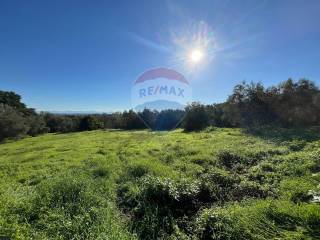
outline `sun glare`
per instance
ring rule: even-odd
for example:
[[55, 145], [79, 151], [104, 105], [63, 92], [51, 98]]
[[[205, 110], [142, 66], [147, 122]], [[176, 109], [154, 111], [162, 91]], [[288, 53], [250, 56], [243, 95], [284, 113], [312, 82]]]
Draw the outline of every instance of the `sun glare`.
[[190, 54], [190, 59], [193, 63], [197, 63], [201, 61], [203, 57], [203, 52], [201, 50], [197, 49], [193, 50]]

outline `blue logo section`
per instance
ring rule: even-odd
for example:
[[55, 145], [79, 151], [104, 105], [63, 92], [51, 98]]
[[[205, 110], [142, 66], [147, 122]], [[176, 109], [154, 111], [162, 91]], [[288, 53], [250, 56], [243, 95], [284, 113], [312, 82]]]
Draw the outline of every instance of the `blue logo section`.
[[191, 96], [191, 88], [189, 83], [184, 76], [180, 73], [174, 70], [165, 68], [156, 68], [147, 71], [140, 76], [135, 82], [132, 88], [132, 106], [135, 111], [140, 111], [146, 108], [152, 110], [160, 111], [169, 109], [173, 110], [178, 109], [183, 109], [188, 103], [192, 101]]
[[146, 115], [141, 113], [147, 109], [153, 112], [160, 113], [165, 110], [167, 114], [171, 111], [179, 111], [179, 113], [174, 115], [180, 117], [174, 120], [170, 119], [171, 125], [172, 125], [170, 129], [174, 129], [180, 123], [184, 116], [184, 109], [187, 104], [192, 101], [192, 91], [189, 83], [182, 74], [172, 69], [162, 68], [156, 68], [144, 72], [133, 84], [131, 93], [132, 95], [132, 107], [138, 114], [147, 127], [151, 128], [148, 124], [148, 120], [142, 118]]
[[148, 96], [160, 94], [158, 95], [174, 95], [180, 97], [184, 97], [184, 91], [186, 90], [178, 87], [177, 88], [174, 86], [161, 86], [157, 85], [159, 86], [150, 86], [147, 88], [141, 88], [139, 91], [139, 97], [142, 98]]

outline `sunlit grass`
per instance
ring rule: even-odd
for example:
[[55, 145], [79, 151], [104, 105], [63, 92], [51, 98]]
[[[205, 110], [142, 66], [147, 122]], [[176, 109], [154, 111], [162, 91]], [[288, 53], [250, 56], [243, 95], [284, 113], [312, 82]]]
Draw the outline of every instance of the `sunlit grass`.
[[[283, 139], [267, 136], [246, 134], [240, 129], [221, 129], [217, 128], [195, 133], [185, 133], [180, 130], [170, 132], [124, 131], [111, 130], [64, 134], [48, 134], [0, 145], [0, 236], [16, 239], [73, 239], [110, 239], [288, 239], [318, 239], [320, 221], [320, 205], [311, 201], [310, 190], [317, 192], [320, 179], [318, 172], [320, 138], [316, 135], [311, 139]], [[160, 203], [154, 200], [161, 198]]]

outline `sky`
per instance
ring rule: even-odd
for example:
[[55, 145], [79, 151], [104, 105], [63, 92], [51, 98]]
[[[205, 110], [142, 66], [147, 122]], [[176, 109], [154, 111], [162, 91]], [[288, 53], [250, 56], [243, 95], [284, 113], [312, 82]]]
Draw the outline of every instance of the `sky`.
[[[269, 0], [265, 1], [261, 0], [222, 0], [165, 0], [128, 1], [48, 0], [0, 0], [0, 90], [13, 91], [21, 95], [24, 102], [39, 111], [96, 111], [111, 112], [131, 108], [131, 89], [134, 81], [149, 68], [164, 67], [177, 70], [187, 78], [192, 88], [193, 100], [210, 104], [224, 101], [231, 93], [234, 86], [242, 81], [262, 82], [266, 86], [276, 84], [289, 78], [298, 79], [307, 78], [320, 84], [320, 0]], [[203, 58], [199, 62], [190, 64], [190, 52], [196, 48], [202, 50]]]

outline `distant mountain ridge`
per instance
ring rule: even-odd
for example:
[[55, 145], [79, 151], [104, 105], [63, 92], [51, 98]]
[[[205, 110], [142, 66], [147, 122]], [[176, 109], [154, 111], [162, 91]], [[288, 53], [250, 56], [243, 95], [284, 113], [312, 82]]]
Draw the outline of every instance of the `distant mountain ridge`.
[[59, 115], [80, 115], [97, 114], [109, 114], [113, 112], [94, 111], [75, 111], [69, 110], [71, 111], [43, 111], [46, 112]]
[[142, 111], [145, 109], [161, 111], [164, 110], [170, 110], [168, 109], [175, 110], [184, 110], [185, 106], [179, 103], [171, 101], [165, 100], [157, 100], [155, 101], [149, 102], [139, 105], [134, 108], [137, 111]]

